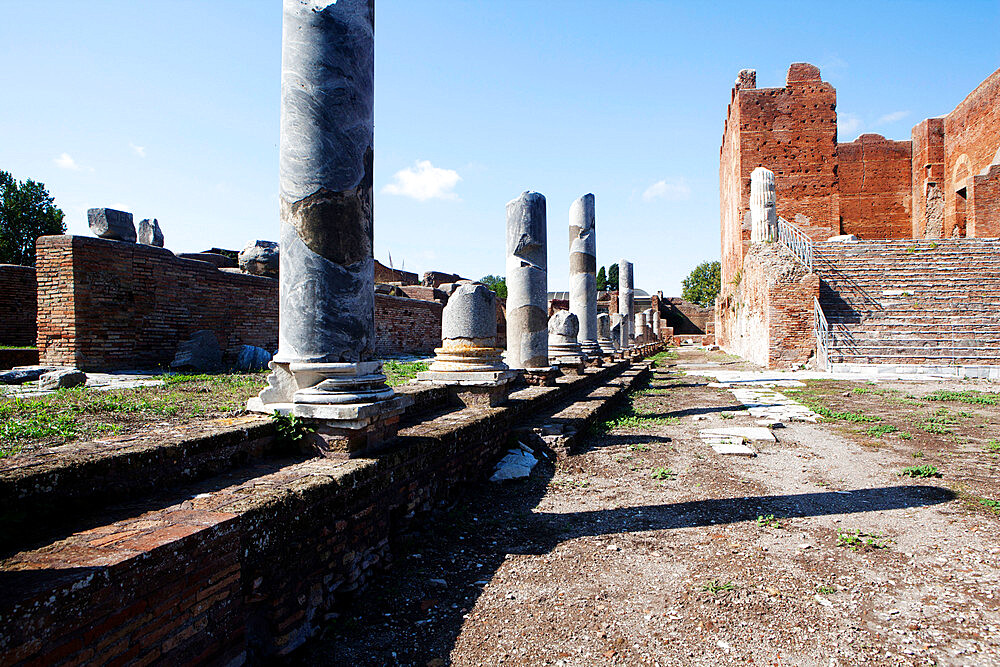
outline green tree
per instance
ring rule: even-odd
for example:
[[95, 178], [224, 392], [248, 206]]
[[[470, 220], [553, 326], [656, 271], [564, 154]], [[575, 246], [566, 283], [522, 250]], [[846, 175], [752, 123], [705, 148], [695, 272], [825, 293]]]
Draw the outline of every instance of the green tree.
[[606, 272], [605, 267], [601, 266], [596, 275], [596, 290], [607, 290], [607, 283]]
[[491, 274], [483, 277], [479, 281], [491, 289], [495, 293], [498, 298], [507, 298], [507, 286], [504, 276], [496, 276]]
[[700, 263], [682, 282], [682, 297], [688, 301], [703, 307], [712, 306], [720, 290], [720, 261]]
[[615, 291], [619, 289], [619, 267], [617, 263], [614, 263], [608, 268], [606, 284], [608, 290]]
[[63, 221], [64, 215], [61, 210], [53, 206], [53, 199], [42, 184], [29, 180], [20, 183], [8, 172], [0, 171], [0, 263], [28, 265], [35, 265], [35, 241], [39, 236], [64, 233], [66, 228]]

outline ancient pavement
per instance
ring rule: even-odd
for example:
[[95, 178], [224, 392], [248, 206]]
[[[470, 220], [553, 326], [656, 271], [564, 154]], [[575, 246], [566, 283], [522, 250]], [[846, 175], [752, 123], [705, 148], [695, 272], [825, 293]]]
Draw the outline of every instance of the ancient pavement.
[[[589, 437], [579, 451], [553, 464], [539, 465], [529, 481], [481, 487], [481, 495], [462, 505], [442, 509], [432, 528], [407, 536], [409, 554], [367, 592], [348, 621], [333, 620], [324, 635], [293, 657], [304, 664], [523, 665], [681, 665], [756, 664], [821, 665], [1000, 664], [1000, 545], [996, 516], [968, 510], [944, 479], [912, 480], [896, 474], [913, 461], [889, 450], [861, 446], [826, 425], [795, 422], [774, 431], [775, 443], [754, 443], [756, 458], [718, 456], [697, 435], [702, 429], [756, 425], [726, 389], [709, 387], [709, 378], [679, 373], [685, 366], [706, 364], [705, 353], [682, 347], [679, 362], [658, 369], [649, 389], [633, 401], [640, 419]], [[839, 543], [861, 531], [854, 549]]]

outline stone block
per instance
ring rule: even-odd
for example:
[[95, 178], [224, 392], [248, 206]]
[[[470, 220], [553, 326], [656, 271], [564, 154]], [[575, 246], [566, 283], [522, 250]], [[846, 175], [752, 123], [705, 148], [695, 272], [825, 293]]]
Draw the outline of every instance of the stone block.
[[213, 371], [220, 369], [222, 365], [222, 351], [215, 333], [207, 329], [197, 331], [187, 340], [180, 343], [174, 359], [169, 366], [173, 369], [201, 372]]
[[258, 371], [266, 369], [272, 357], [270, 352], [263, 348], [250, 345], [244, 345], [240, 347], [235, 366], [236, 370], [247, 371]]
[[239, 268], [245, 273], [274, 278], [278, 278], [279, 268], [279, 243], [263, 240], [255, 240], [247, 244], [239, 254]]
[[87, 380], [86, 374], [79, 370], [74, 368], [66, 368], [45, 373], [40, 376], [38, 381], [40, 389], [47, 390], [53, 390], [63, 388], [69, 388], [79, 386], [85, 384]]
[[88, 224], [93, 233], [100, 238], [136, 243], [137, 237], [132, 213], [106, 208], [94, 208], [88, 210]]
[[138, 242], [141, 244], [160, 247], [164, 247], [164, 236], [158, 224], [158, 220], [154, 218], [151, 222], [148, 218], [140, 221], [138, 228]]

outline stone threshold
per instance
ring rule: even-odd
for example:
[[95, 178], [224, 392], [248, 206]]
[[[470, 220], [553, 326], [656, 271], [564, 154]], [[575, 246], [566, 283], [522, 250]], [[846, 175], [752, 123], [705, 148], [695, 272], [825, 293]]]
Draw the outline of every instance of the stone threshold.
[[919, 375], [952, 378], [969, 378], [995, 380], [1000, 380], [1000, 365], [948, 365], [926, 364], [896, 364], [888, 362], [884, 364], [838, 363], [830, 363], [827, 370], [832, 373], [851, 373], [871, 375], [914, 376]]

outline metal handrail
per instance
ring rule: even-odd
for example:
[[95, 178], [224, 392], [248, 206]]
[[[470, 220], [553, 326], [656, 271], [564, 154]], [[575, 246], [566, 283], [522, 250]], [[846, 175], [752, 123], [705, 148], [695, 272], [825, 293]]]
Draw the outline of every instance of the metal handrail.
[[787, 247], [808, 269], [810, 273], [813, 272], [813, 241], [805, 232], [785, 219], [778, 217], [778, 241]]
[[828, 356], [831, 343], [829, 325], [818, 299], [814, 296], [814, 327], [816, 336], [817, 358], [818, 367], [823, 370], [828, 369]]

